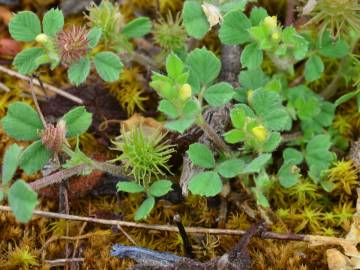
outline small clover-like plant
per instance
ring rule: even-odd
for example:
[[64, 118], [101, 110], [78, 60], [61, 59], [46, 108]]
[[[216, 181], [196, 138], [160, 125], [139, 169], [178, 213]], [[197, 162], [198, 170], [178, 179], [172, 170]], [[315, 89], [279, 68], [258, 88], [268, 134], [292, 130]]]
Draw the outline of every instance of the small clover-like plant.
[[171, 189], [172, 184], [171, 181], [162, 179], [170, 170], [167, 164], [174, 150], [172, 146], [167, 143], [164, 139], [165, 135], [156, 129], [148, 129], [146, 134], [143, 126], [127, 131], [122, 128], [122, 134], [114, 143], [114, 150], [123, 152], [113, 161], [120, 160], [128, 174], [134, 177], [134, 182], [119, 182], [117, 185], [117, 190], [131, 193], [146, 192], [147, 198], [135, 213], [135, 220], [139, 220], [147, 217], [155, 204], [155, 197], [160, 197], [168, 193]]
[[43, 123], [37, 112], [28, 104], [21, 102], [15, 102], [9, 106], [7, 114], [1, 121], [2, 127], [7, 134], [13, 138], [23, 141], [33, 141], [33, 143], [24, 150], [19, 158], [19, 167], [25, 171], [29, 175], [34, 173], [41, 169], [52, 157], [62, 151], [67, 144], [66, 138], [78, 136], [85, 132], [90, 126], [92, 119], [92, 115], [86, 111], [85, 107], [76, 107], [65, 114], [55, 125], [48, 123]]
[[13, 63], [19, 72], [23, 74], [32, 74], [41, 64], [50, 64], [52, 69], [56, 68], [60, 63], [68, 68], [68, 78], [73, 84], [78, 85], [86, 80], [90, 72], [92, 62], [100, 77], [106, 81], [113, 81], [117, 80], [122, 69], [123, 65], [118, 55], [110, 51], [105, 51], [95, 52], [94, 48], [97, 44], [101, 36], [101, 30], [93, 30], [89, 31], [84, 27], [74, 25], [70, 28], [64, 30], [64, 17], [61, 10], [56, 9], [52, 9], [45, 13], [41, 23], [37, 15], [30, 11], [22, 11], [13, 16], [9, 24], [9, 31], [13, 39], [20, 41], [27, 42], [36, 41], [37, 46], [25, 49], [16, 55]]
[[16, 144], [12, 144], [6, 151], [4, 155], [2, 167], [1, 185], [0, 192], [0, 203], [6, 198], [17, 220], [24, 223], [28, 222], [31, 219], [33, 211], [37, 204], [37, 193], [31, 189], [31, 188], [24, 180], [20, 179], [13, 181], [17, 168], [19, 164], [22, 153], [22, 149]]

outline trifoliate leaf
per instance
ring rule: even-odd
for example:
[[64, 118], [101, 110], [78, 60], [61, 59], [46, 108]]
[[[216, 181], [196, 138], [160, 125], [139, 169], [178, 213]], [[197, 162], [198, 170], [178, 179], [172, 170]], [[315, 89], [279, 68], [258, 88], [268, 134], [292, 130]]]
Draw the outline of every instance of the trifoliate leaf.
[[86, 132], [89, 127], [90, 127], [92, 120], [92, 114], [86, 111], [86, 108], [83, 106], [78, 106], [69, 111], [63, 116], [63, 119], [66, 123], [66, 128], [67, 132], [65, 136], [70, 137], [78, 136]]
[[249, 69], [253, 69], [258, 67], [262, 64], [263, 60], [263, 52], [262, 50], [258, 48], [257, 44], [253, 43], [246, 45], [244, 49], [241, 54], [241, 64]]
[[192, 144], [191, 144], [188, 151], [187, 152], [189, 156], [189, 157], [193, 164], [202, 168], [211, 168], [215, 167], [215, 160], [214, 156], [212, 152], [206, 145], [198, 143], [194, 143]]
[[268, 161], [271, 159], [272, 155], [270, 154], [261, 154], [256, 158], [246, 165], [244, 170], [243, 173], [248, 173], [246, 174], [255, 173], [259, 173], [261, 169], [263, 169]]
[[38, 171], [39, 170], [48, 162], [52, 155], [52, 152], [45, 147], [41, 142], [39, 139], [38, 141], [36, 141], [26, 148], [20, 156], [19, 164], [21, 168], [25, 171], [26, 174], [30, 175]]
[[61, 31], [63, 29], [64, 23], [64, 18], [63, 14], [61, 10], [52, 8], [48, 11], [45, 14], [43, 18], [42, 25], [43, 23], [43, 32], [47, 35], [53, 37], [55, 37], [57, 33]]
[[10, 188], [8, 196], [9, 205], [13, 212], [17, 220], [24, 223], [28, 222], [31, 219], [33, 211], [37, 204], [37, 193], [29, 187], [29, 186], [25, 181], [20, 179], [15, 182]]
[[6, 186], [13, 177], [15, 173], [18, 166], [20, 154], [21, 154], [21, 148], [16, 144], [12, 144], [6, 151], [4, 155], [2, 166], [2, 187]]
[[111, 52], [101, 52], [96, 54], [93, 60], [95, 67], [97, 72], [104, 81], [109, 82], [114, 81], [119, 79], [120, 72], [122, 71], [123, 65], [120, 59], [115, 53]]
[[277, 131], [290, 130], [292, 122], [290, 117], [286, 109], [282, 104], [282, 100], [280, 95], [272, 91], [263, 90], [259, 89], [259, 90], [255, 91], [252, 98], [252, 106], [259, 117], [263, 120], [266, 127], [271, 130]]
[[222, 182], [218, 174], [214, 172], [210, 171], [211, 172], [206, 172], [200, 173], [192, 177], [189, 183], [189, 189], [193, 194], [198, 195], [210, 197], [214, 196], [220, 193], [222, 189]]
[[15, 102], [10, 105], [7, 112], [6, 116], [1, 120], [2, 126], [5, 132], [12, 137], [18, 140], [29, 140], [27, 141], [35, 140], [39, 138], [38, 132], [43, 129], [44, 129], [43, 124], [36, 111], [29, 105], [25, 103], [21, 102]]
[[309, 82], [315, 81], [316, 80], [320, 78], [324, 70], [324, 65], [320, 57], [316, 55], [313, 55], [306, 61], [305, 66], [305, 79]]
[[71, 83], [75, 84], [77, 86], [84, 82], [88, 76], [90, 71], [90, 62], [89, 58], [83, 58], [78, 61], [79, 62], [74, 63], [69, 67], [68, 72], [68, 77]]
[[20, 73], [24, 75], [29, 74], [36, 70], [38, 68], [40, 64], [37, 60], [40, 57], [45, 54], [45, 50], [41, 48], [27, 48], [17, 54], [13, 61], [13, 63], [16, 68], [19, 72]]
[[191, 52], [188, 56], [186, 61], [190, 69], [192, 75], [197, 77], [201, 84], [207, 84], [211, 82], [217, 78], [220, 72], [221, 67], [221, 63], [214, 53], [204, 48], [201, 49], [196, 49]]
[[165, 195], [170, 191], [172, 190], [171, 185], [172, 187], [172, 182], [168, 180], [158, 180], [154, 182], [153, 182], [149, 188], [148, 193], [149, 191], [149, 194], [155, 197], [160, 197]]
[[244, 161], [240, 159], [230, 159], [232, 160], [227, 160], [221, 163], [217, 168], [217, 172], [222, 176], [226, 178], [232, 178], [242, 173], [243, 170], [245, 165]]
[[239, 11], [232, 11], [224, 16], [224, 20], [220, 28], [219, 33], [219, 37], [222, 43], [229, 45], [234, 45], [243, 44], [250, 41], [250, 36], [247, 30], [251, 27], [251, 22], [243, 12]]
[[137, 183], [133, 182], [128, 182], [120, 181], [122, 182], [118, 182], [116, 186], [118, 192], [122, 192], [120, 191], [131, 193], [135, 193], [144, 192], [145, 190], [143, 186]]
[[152, 25], [150, 19], [146, 17], [140, 17], [131, 21], [127, 24], [125, 26], [121, 32], [124, 35], [128, 38], [138, 38], [143, 36], [149, 33], [151, 30]]
[[154, 197], [150, 196], [149, 196], [140, 206], [135, 213], [135, 214], [134, 218], [136, 222], [137, 221], [144, 219], [148, 216], [155, 205], [155, 201]]
[[202, 9], [201, 4], [194, 1], [185, 1], [183, 8], [183, 14], [182, 14], [185, 27], [186, 31], [190, 36], [195, 38], [198, 39], [202, 39], [208, 31], [210, 27], [209, 23], [205, 14]]
[[222, 106], [229, 102], [233, 97], [235, 93], [231, 84], [225, 82], [221, 82], [211, 86], [205, 90], [204, 95], [205, 100], [207, 101], [209, 105], [214, 106]]
[[94, 48], [98, 43], [102, 35], [102, 29], [99, 27], [92, 27], [87, 36], [87, 39], [89, 43], [89, 48]]
[[19, 41], [23, 41], [27, 42], [35, 40], [36, 36], [41, 33], [41, 28], [40, 21], [37, 15], [34, 13], [30, 11], [23, 11], [18, 13], [12, 17], [9, 23], [9, 31], [12, 38]]

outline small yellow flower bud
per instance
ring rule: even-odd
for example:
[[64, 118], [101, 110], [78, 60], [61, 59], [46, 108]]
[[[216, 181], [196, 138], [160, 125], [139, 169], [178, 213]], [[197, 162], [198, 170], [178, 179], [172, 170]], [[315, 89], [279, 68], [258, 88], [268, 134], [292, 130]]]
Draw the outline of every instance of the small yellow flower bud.
[[37, 42], [43, 44], [49, 41], [49, 37], [45, 34], [41, 33], [42, 34], [38, 34], [35, 39]]
[[254, 91], [253, 90], [249, 90], [247, 93], [247, 100], [250, 105], [251, 105], [253, 96], [254, 95]]
[[264, 24], [269, 30], [274, 31], [277, 27], [277, 17], [275, 16], [267, 16], [264, 20]]
[[252, 128], [252, 130], [251, 130], [253, 134], [256, 138], [258, 141], [263, 142], [266, 140], [268, 134], [267, 130], [263, 125], [259, 125], [259, 126]]
[[181, 100], [186, 100], [192, 96], [192, 89], [190, 85], [186, 83], [182, 85], [179, 91], [179, 96]]
[[277, 31], [273, 33], [271, 37], [272, 37], [272, 40], [278, 42], [280, 40], [280, 36], [279, 31], [278, 33]]

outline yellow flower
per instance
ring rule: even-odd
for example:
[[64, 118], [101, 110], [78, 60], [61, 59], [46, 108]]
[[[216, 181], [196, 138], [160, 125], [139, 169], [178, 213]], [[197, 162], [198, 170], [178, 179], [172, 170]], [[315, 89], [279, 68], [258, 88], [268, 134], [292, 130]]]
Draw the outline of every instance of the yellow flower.
[[273, 41], [277, 41], [276, 42], [280, 40], [280, 33], [277, 31], [273, 33], [271, 37]]
[[263, 125], [259, 125], [259, 126], [252, 128], [252, 130], [251, 130], [253, 134], [256, 138], [258, 141], [263, 142], [266, 140], [268, 134], [267, 130]]
[[192, 96], [192, 89], [190, 85], [186, 83], [182, 85], [179, 91], [179, 95], [180, 99], [185, 101], [186, 100]]
[[42, 34], [38, 34], [35, 39], [38, 43], [44, 44], [44, 43], [48, 42], [49, 38], [46, 34], [40, 33]]
[[264, 24], [268, 29], [272, 31], [276, 30], [277, 26], [277, 17], [275, 16], [267, 16], [264, 20]]

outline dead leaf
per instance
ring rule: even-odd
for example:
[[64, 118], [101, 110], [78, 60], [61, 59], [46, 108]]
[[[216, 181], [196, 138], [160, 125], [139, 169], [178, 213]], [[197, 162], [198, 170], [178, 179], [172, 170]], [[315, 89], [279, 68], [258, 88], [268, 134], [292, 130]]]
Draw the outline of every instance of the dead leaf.
[[16, 54], [20, 52], [22, 48], [20, 43], [12, 39], [7, 38], [4, 38], [0, 39], [0, 56], [13, 58]]
[[326, 251], [327, 259], [329, 270], [351, 270], [354, 268], [352, 268], [350, 260], [344, 255], [341, 252], [334, 248], [330, 249], [329, 249]]

